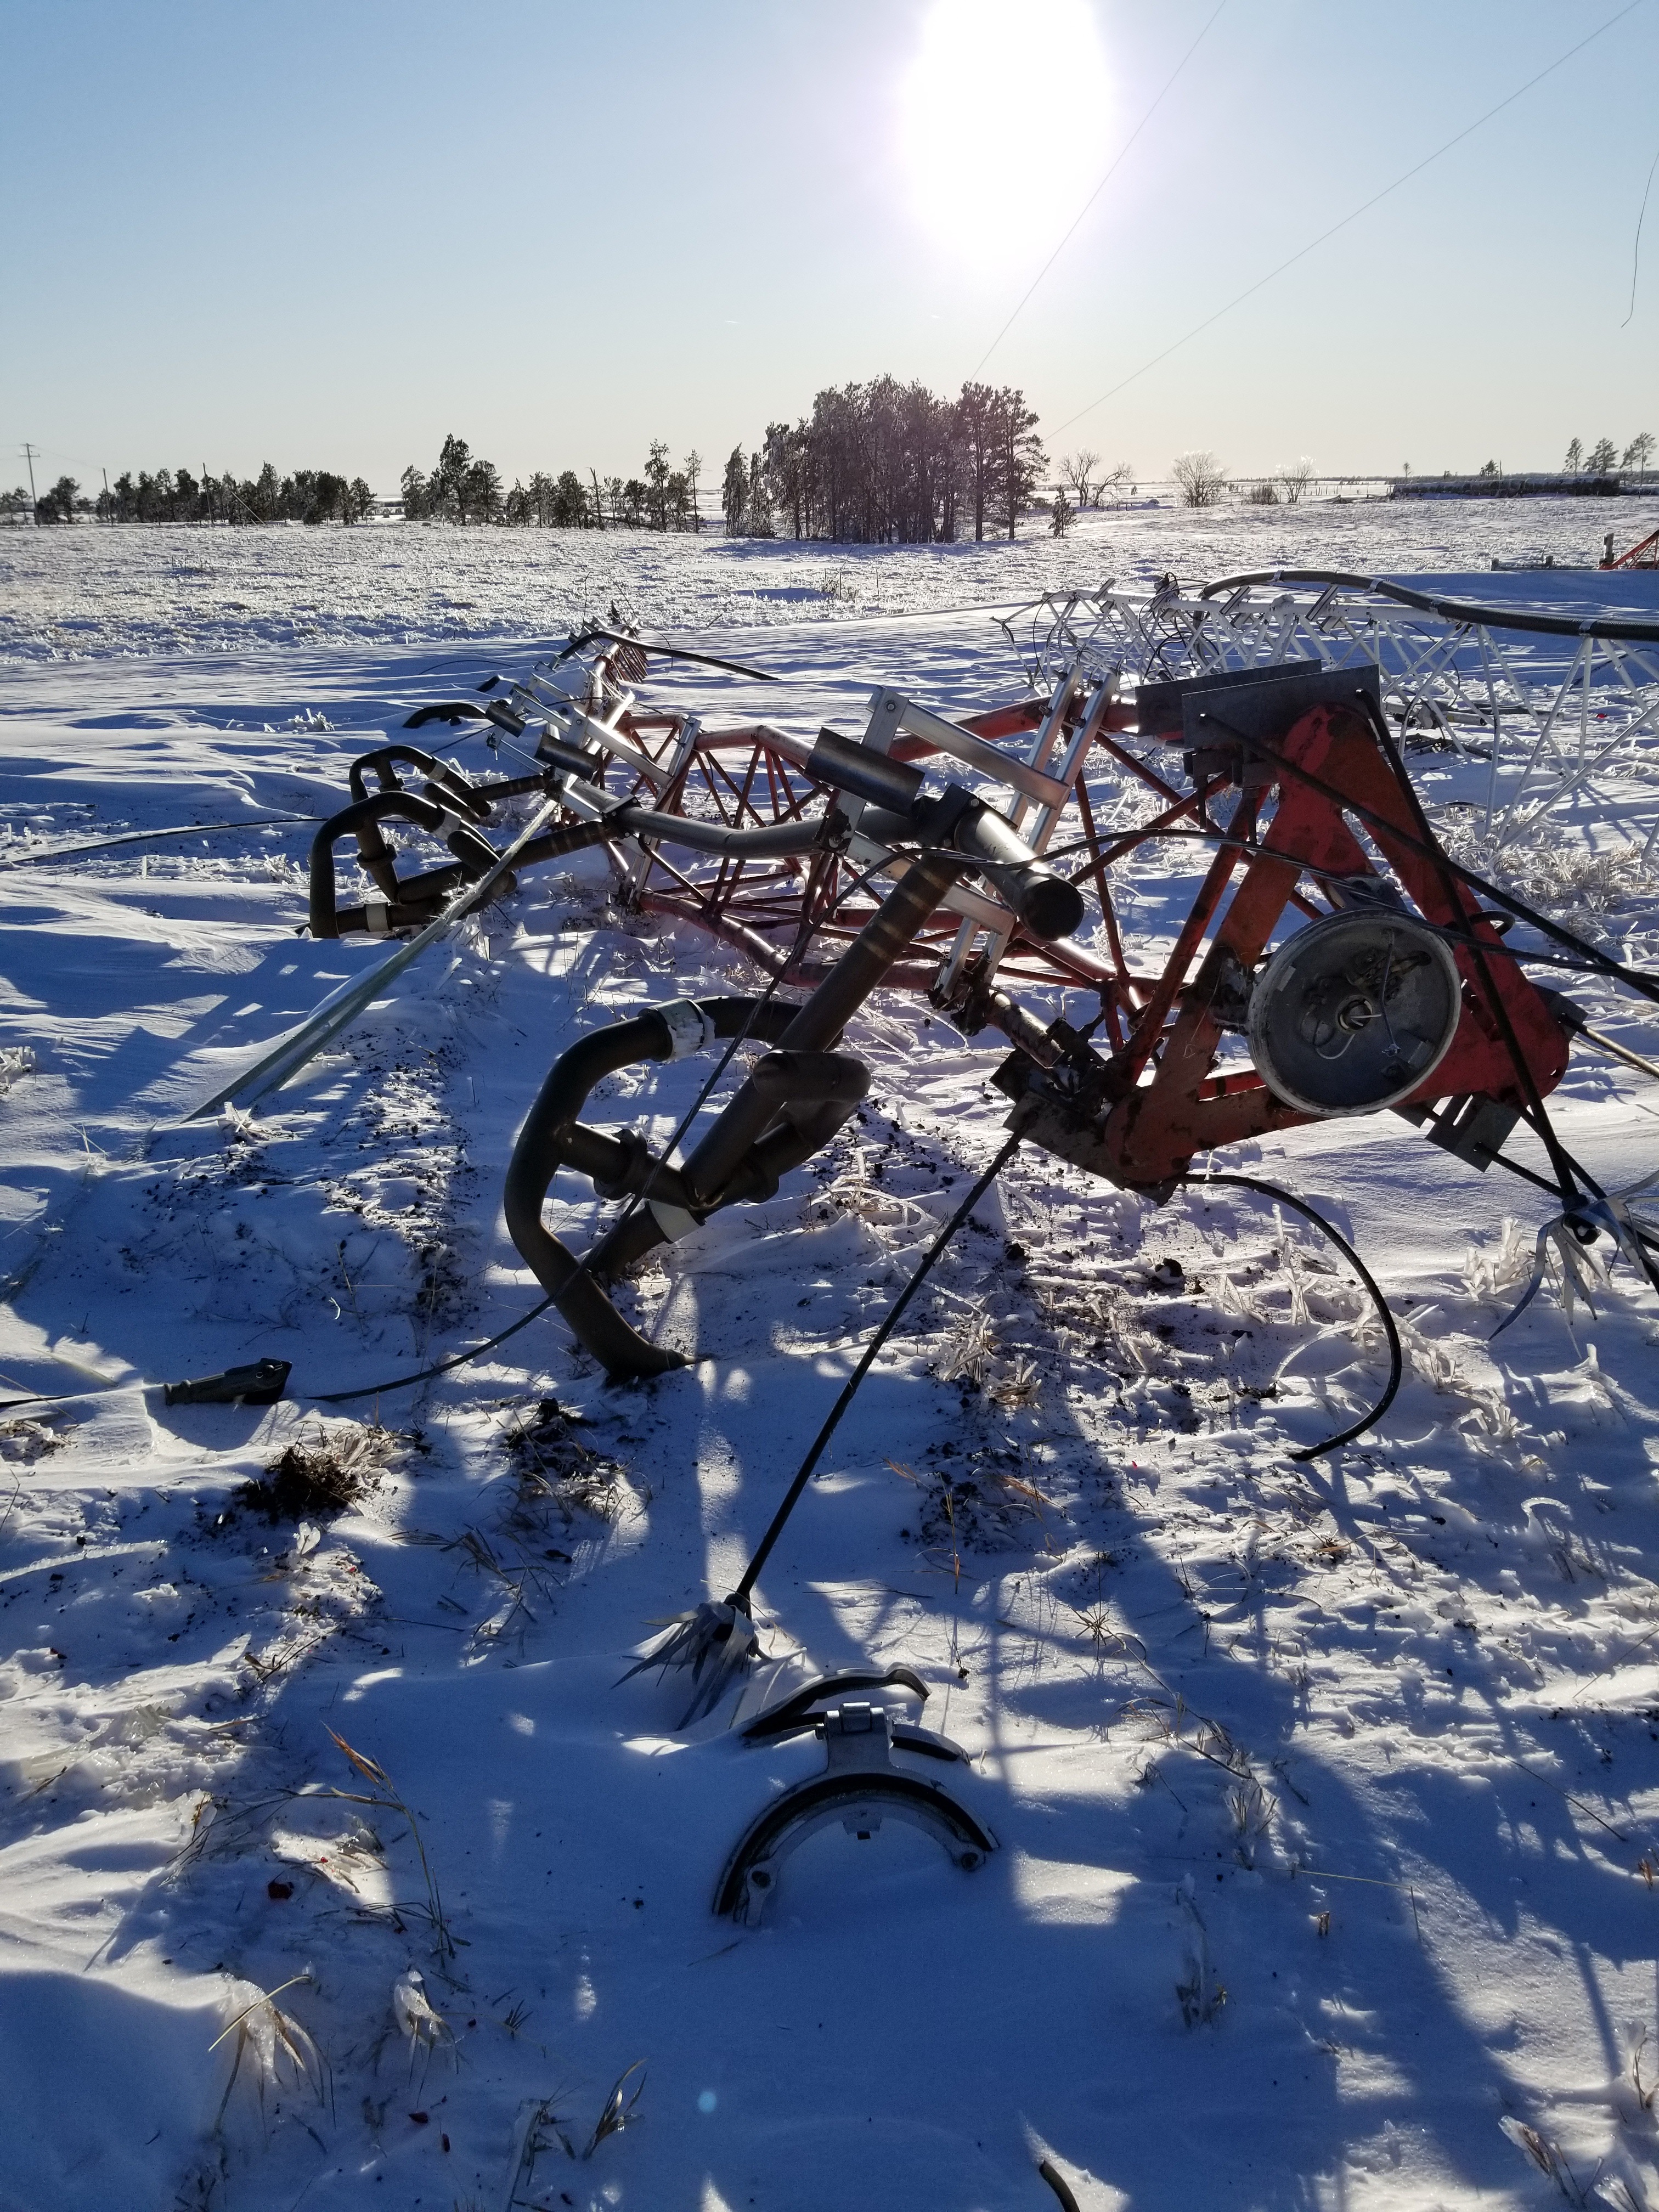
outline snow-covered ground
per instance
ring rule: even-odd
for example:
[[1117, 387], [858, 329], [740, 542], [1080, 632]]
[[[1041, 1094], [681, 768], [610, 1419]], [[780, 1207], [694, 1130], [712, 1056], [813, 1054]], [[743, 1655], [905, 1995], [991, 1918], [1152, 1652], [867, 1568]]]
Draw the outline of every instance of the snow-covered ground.
[[545, 636], [617, 608], [639, 624], [678, 629], [776, 623], [935, 610], [1032, 597], [1050, 587], [1148, 581], [1170, 570], [1188, 581], [1285, 562], [1373, 574], [1488, 569], [1494, 556], [1595, 566], [1609, 528], [1623, 549], [1659, 526], [1659, 483], [1650, 498], [1324, 503], [1299, 507], [1133, 510], [1089, 514], [1064, 541], [1036, 531], [1015, 541], [937, 547], [866, 548], [616, 533], [405, 527], [219, 529], [174, 526], [0, 531], [0, 661], [130, 653], [240, 652], [255, 645], [402, 643]]
[[[908, 1664], [931, 1688], [924, 1716], [973, 1754], [959, 1790], [1001, 1848], [969, 1875], [908, 1828], [821, 1835], [789, 1862], [769, 1923], [742, 1930], [710, 1911], [725, 1856], [769, 1796], [823, 1762], [812, 1741], [745, 1750], [720, 1714], [682, 1733], [683, 1681], [617, 1680], [657, 1620], [730, 1585], [876, 1319], [1001, 1129], [994, 1040], [961, 1041], [915, 999], [879, 1000], [849, 1036], [875, 1070], [869, 1108], [774, 1201], [720, 1218], [627, 1291], [636, 1317], [697, 1358], [652, 1386], [615, 1389], [546, 1321], [437, 1384], [326, 1411], [313, 1396], [399, 1376], [503, 1327], [539, 1295], [501, 1226], [501, 1181], [514, 1133], [552, 1059], [578, 1035], [644, 1005], [753, 981], [732, 955], [611, 909], [596, 866], [547, 872], [415, 969], [298, 1083], [247, 1116], [187, 1121], [230, 1057], [272, 1036], [380, 951], [301, 939], [307, 823], [343, 795], [345, 763], [404, 715], [613, 602], [653, 625], [768, 626], [744, 650], [789, 679], [767, 713], [803, 733], [875, 676], [958, 709], [1020, 688], [994, 623], [926, 612], [1072, 578], [1297, 563], [1470, 572], [1523, 549], [1593, 556], [1597, 507], [1105, 517], [1071, 544], [863, 555], [477, 532], [45, 532], [0, 539], [13, 665], [0, 680], [0, 1045], [3, 1066], [0, 1372], [12, 1390], [86, 1394], [0, 1414], [1, 2076], [12, 2086], [0, 2171], [3, 2212], [547, 2206], [1041, 2212], [1048, 2157], [1085, 2207], [1385, 2211], [1658, 2199], [1659, 1916], [1659, 1308], [1625, 1268], [1571, 1328], [1547, 1293], [1501, 1337], [1547, 1202], [1462, 1168], [1387, 1115], [1249, 1147], [1249, 1164], [1330, 1212], [1379, 1273], [1407, 1340], [1407, 1382], [1382, 1428], [1332, 1460], [1289, 1457], [1376, 1395], [1381, 1346], [1323, 1246], [1235, 1194], [1153, 1207], [1028, 1151], [1018, 1156], [872, 1374], [760, 1585], [769, 1650], [802, 1667]], [[1659, 1091], [1576, 1054], [1559, 1123], [1597, 1176], [1623, 1186], [1659, 1168]], [[1652, 885], [1541, 858], [1560, 912], [1653, 965]], [[266, 1355], [294, 1363], [293, 1397], [270, 1410], [165, 1407], [159, 1384]], [[707, 1069], [696, 1059], [618, 1079], [595, 1113], [670, 1127]], [[1192, 880], [1163, 855], [1126, 878], [1128, 923], [1149, 950], [1168, 943]], [[634, 2124], [582, 2156], [613, 2082], [641, 2062]], [[1574, 989], [1637, 1050], [1659, 1050], [1638, 1006]], [[665, 678], [662, 695], [746, 711], [744, 686]], [[76, 854], [102, 835], [189, 823], [208, 834]], [[562, 1228], [585, 1242], [599, 1209], [565, 1182]], [[788, 601], [817, 572], [854, 597]]]

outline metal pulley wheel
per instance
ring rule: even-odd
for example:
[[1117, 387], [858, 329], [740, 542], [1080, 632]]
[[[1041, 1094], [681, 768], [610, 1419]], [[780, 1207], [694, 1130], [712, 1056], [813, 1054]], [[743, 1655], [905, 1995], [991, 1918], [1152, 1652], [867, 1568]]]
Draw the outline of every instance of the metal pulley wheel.
[[1322, 1116], [1356, 1115], [1389, 1107], [1416, 1091], [1443, 1058], [1456, 1033], [1462, 1009], [1460, 975], [1452, 953], [1440, 935], [1406, 914], [1345, 913], [1309, 925], [1271, 957], [1255, 984], [1249, 1004], [1247, 1034], [1254, 1063], [1274, 1094], [1304, 1112]]

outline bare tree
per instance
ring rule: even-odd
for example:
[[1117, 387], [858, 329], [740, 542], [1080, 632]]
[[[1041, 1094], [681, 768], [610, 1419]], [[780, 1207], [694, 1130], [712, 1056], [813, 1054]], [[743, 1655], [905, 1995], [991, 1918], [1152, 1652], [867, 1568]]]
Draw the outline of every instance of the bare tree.
[[1314, 474], [1313, 462], [1305, 455], [1298, 458], [1295, 463], [1280, 470], [1278, 480], [1287, 504], [1297, 505], [1306, 491]]
[[1126, 487], [1133, 489], [1136, 472], [1133, 462], [1125, 460], [1120, 462], [1102, 475], [1095, 483], [1091, 504], [1097, 508], [1107, 492], [1120, 492]]
[[1185, 453], [1176, 457], [1171, 465], [1172, 476], [1182, 491], [1183, 503], [1191, 507], [1204, 507], [1218, 504], [1227, 483], [1220, 457], [1210, 451]]
[[1073, 494], [1076, 510], [1080, 510], [1091, 503], [1091, 495], [1095, 471], [1101, 466], [1100, 454], [1082, 448], [1076, 453], [1060, 459], [1059, 465], [1060, 479]]

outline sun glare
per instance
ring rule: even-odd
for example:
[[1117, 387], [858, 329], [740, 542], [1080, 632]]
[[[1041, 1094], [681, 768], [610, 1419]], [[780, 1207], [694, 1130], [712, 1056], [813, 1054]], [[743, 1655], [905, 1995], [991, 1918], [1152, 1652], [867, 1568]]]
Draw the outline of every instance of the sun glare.
[[1090, 0], [935, 0], [923, 21], [919, 46], [901, 85], [900, 125], [913, 213], [935, 242], [965, 260], [1000, 262], [1048, 246], [1074, 216], [1109, 158], [1110, 86]]

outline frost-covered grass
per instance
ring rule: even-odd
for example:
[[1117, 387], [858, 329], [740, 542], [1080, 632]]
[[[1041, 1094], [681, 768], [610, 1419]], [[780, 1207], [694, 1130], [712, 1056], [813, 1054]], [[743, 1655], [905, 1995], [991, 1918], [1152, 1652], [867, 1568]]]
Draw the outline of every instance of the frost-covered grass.
[[657, 535], [386, 526], [221, 529], [178, 526], [0, 531], [0, 659], [240, 651], [252, 646], [546, 637], [612, 611], [648, 627], [706, 629], [915, 612], [1033, 597], [1048, 587], [1149, 581], [1170, 570], [1188, 580], [1285, 562], [1373, 573], [1487, 570], [1493, 556], [1595, 564], [1607, 527], [1631, 543], [1659, 524], [1659, 489], [1651, 500], [1322, 503], [1290, 509], [1129, 510], [1086, 514], [1073, 536], [1055, 541], [1038, 522], [1017, 541], [926, 548], [865, 548]]
[[[122, 562], [138, 604], [103, 608], [98, 651], [216, 647], [215, 659], [19, 666], [2, 682], [0, 996], [0, 1367], [12, 1389], [87, 1394], [0, 1412], [0, 2065], [20, 2115], [0, 2143], [0, 2207], [335, 2212], [381, 2205], [1030, 2209], [1048, 2157], [1086, 2208], [1540, 2208], [1607, 2183], [1622, 2212], [1656, 2203], [1654, 1916], [1659, 1912], [1659, 1410], [1655, 1300], [1621, 1270], [1572, 1329], [1547, 1296], [1492, 1340], [1528, 1275], [1544, 1200], [1464, 1169], [1389, 1115], [1296, 1133], [1240, 1162], [1328, 1209], [1376, 1269], [1400, 1321], [1408, 1372], [1384, 1426], [1332, 1461], [1289, 1457], [1370, 1400], [1384, 1372], [1379, 1329], [1323, 1245], [1236, 1191], [1151, 1204], [1022, 1152], [878, 1364], [760, 1585], [768, 1650], [793, 1668], [905, 1663], [930, 1686], [925, 1715], [973, 1754], [958, 1786], [1002, 1848], [970, 1875], [908, 1829], [821, 1836], [789, 1862], [770, 1925], [741, 1932], [709, 1909], [724, 1858], [769, 1796], [822, 1762], [811, 1741], [746, 1751], [726, 1720], [675, 1734], [683, 1685], [616, 1681], [656, 1621], [729, 1586], [873, 1323], [1001, 1129], [992, 1041], [960, 1039], [915, 999], [878, 1000], [848, 1036], [874, 1071], [866, 1109], [769, 1204], [719, 1218], [623, 1290], [635, 1319], [698, 1357], [653, 1387], [615, 1389], [544, 1322], [435, 1386], [325, 1410], [305, 1395], [393, 1377], [506, 1324], [537, 1297], [499, 1216], [511, 1140], [553, 1057], [578, 1035], [648, 1003], [754, 981], [724, 951], [608, 908], [596, 867], [545, 876], [405, 980], [290, 1091], [220, 1123], [183, 1119], [231, 1057], [277, 1032], [375, 951], [301, 939], [306, 825], [251, 826], [342, 793], [344, 763], [417, 701], [490, 665], [370, 558], [518, 563], [509, 628], [544, 635], [565, 619], [518, 539], [392, 532], [205, 539], [214, 558], [299, 563], [336, 639], [353, 575], [376, 646], [271, 648], [163, 604], [137, 534], [45, 536], [31, 560]], [[1019, 688], [1005, 641], [988, 622], [860, 622], [830, 600], [824, 623], [769, 635], [768, 713], [803, 731], [874, 675], [951, 706]], [[1566, 1139], [1612, 1184], [1659, 1165], [1655, 1094], [1638, 1076], [1577, 1057], [1558, 1101]], [[739, 619], [730, 582], [822, 557], [652, 544], [629, 555], [639, 614], [654, 623]], [[1520, 854], [1528, 888], [1637, 948], [1655, 919], [1652, 887], [1627, 872]], [[266, 1354], [293, 1361], [295, 1397], [267, 1410], [164, 1407], [157, 1383]], [[671, 1127], [706, 1071], [696, 1060], [624, 1073], [592, 1117]], [[1198, 861], [1141, 860], [1125, 911], [1139, 943], [1167, 943]], [[957, 590], [959, 557], [896, 554], [860, 565], [878, 598]], [[33, 864], [44, 847], [192, 819], [232, 833]], [[599, 1210], [575, 1182], [556, 1187], [552, 1225], [585, 1243]], [[748, 707], [738, 684], [665, 679], [714, 715]], [[228, 586], [257, 627], [295, 582]], [[1652, 1053], [1653, 1027], [1625, 1001], [1622, 1035]]]

